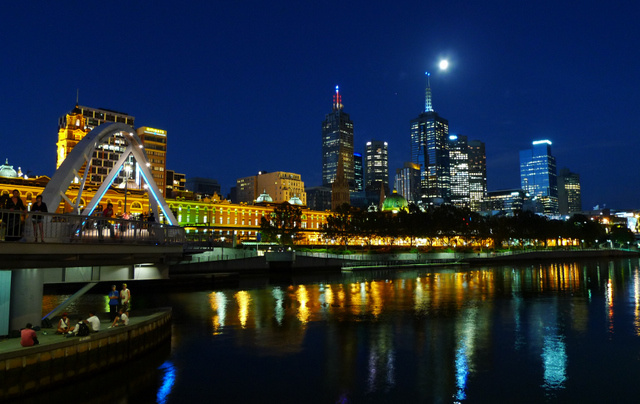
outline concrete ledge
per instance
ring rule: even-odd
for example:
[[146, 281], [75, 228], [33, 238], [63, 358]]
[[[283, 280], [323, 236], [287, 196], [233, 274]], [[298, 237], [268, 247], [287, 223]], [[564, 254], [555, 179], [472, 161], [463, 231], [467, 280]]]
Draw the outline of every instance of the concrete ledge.
[[[0, 351], [0, 401], [34, 393], [40, 390], [68, 382], [73, 379], [97, 373], [115, 364], [128, 361], [153, 349], [171, 337], [171, 309], [163, 309], [147, 316], [137, 316], [135, 322], [125, 327], [119, 327], [103, 330], [86, 337], [74, 337], [68, 338], [58, 335], [39, 335], [40, 345], [26, 348], [19, 346], [19, 340], [6, 340], [2, 344], [11, 344]], [[17, 342], [17, 348], [13, 347]]]

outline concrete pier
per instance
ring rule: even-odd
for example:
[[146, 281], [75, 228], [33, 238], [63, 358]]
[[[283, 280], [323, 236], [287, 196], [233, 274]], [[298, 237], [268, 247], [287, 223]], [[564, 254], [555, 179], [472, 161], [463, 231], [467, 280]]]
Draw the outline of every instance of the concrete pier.
[[43, 389], [67, 383], [72, 380], [98, 373], [115, 364], [126, 362], [154, 349], [171, 338], [171, 309], [162, 309], [146, 315], [137, 315], [131, 318], [130, 326], [117, 327], [109, 329], [106, 321], [101, 324], [102, 330], [85, 337], [67, 337], [53, 334], [56, 329], [49, 329], [37, 333], [40, 344], [32, 347], [21, 347], [19, 339], [8, 339], [0, 341], [0, 401], [35, 393]]

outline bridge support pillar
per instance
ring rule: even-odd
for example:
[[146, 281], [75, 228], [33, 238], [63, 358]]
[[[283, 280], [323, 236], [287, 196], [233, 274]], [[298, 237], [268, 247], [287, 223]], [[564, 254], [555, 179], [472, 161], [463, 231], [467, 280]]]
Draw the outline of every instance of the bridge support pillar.
[[36, 326], [41, 326], [43, 293], [44, 273], [43, 269], [35, 268], [30, 269], [25, 269], [13, 270], [11, 276], [11, 288], [9, 326], [11, 330], [18, 330], [25, 327], [28, 322]]
[[0, 336], [8, 335], [9, 333], [10, 302], [11, 292], [11, 271], [5, 270], [1, 270], [0, 273]]

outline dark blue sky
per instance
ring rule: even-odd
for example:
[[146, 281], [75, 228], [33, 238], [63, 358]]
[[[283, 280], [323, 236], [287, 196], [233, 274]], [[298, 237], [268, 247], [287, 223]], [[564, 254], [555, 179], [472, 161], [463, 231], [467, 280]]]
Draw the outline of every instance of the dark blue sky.
[[[640, 54], [639, 3], [634, 1], [607, 3], [598, 1], [571, 2], [545, 1], [530, 2], [510, 1], [409, 1], [396, 3], [371, 1], [321, 2], [293, 1], [71, 2], [6, 3], [0, 16], [1, 59], [0, 72], [2, 159], [33, 173], [50, 175], [54, 172], [58, 118], [74, 108], [76, 89], [80, 89], [80, 104], [126, 112], [136, 117], [136, 124], [168, 130], [168, 168], [188, 175], [217, 178], [226, 194], [237, 178], [256, 174], [257, 170], [300, 172], [307, 187], [321, 184], [321, 122], [330, 110], [335, 85], [340, 85], [344, 107], [354, 122], [356, 151], [363, 152], [366, 140], [384, 140], [389, 143], [391, 175], [409, 158], [409, 123], [424, 107], [424, 71], [432, 71], [433, 106], [450, 123], [450, 132], [486, 142], [489, 190], [519, 187], [518, 153], [537, 139], [549, 138], [560, 169], [565, 166], [581, 175], [584, 210], [598, 204], [620, 209], [639, 208], [640, 188], [636, 159], [640, 144]], [[440, 57], [448, 57], [452, 67], [442, 74], [436, 67]]]

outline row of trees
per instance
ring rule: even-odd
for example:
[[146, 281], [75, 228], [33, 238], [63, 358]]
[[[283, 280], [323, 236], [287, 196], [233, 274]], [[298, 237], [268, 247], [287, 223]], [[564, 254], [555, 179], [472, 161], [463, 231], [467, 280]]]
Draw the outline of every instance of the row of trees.
[[[325, 238], [338, 241], [346, 247], [355, 240], [369, 244], [374, 240], [384, 238], [390, 245], [401, 239], [406, 240], [412, 245], [417, 238], [426, 239], [429, 244], [433, 244], [436, 240], [443, 245], [453, 245], [463, 242], [467, 244], [486, 244], [489, 240], [496, 248], [507, 242], [520, 245], [535, 244], [546, 245], [547, 241], [553, 239], [578, 239], [586, 245], [591, 245], [608, 240], [622, 244], [635, 241], [633, 233], [623, 226], [612, 226], [608, 233], [606, 226], [594, 221], [583, 215], [575, 215], [567, 221], [555, 220], [526, 211], [519, 212], [513, 216], [497, 216], [485, 217], [469, 210], [447, 205], [432, 207], [425, 211], [420, 210], [414, 205], [409, 205], [408, 209], [394, 214], [383, 212], [370, 212], [352, 207], [346, 204], [337, 209], [335, 213], [328, 216], [324, 231]], [[300, 226], [302, 213], [301, 208], [284, 203], [276, 207], [271, 217], [262, 219], [261, 228], [264, 239], [285, 244], [292, 244], [301, 230]]]

